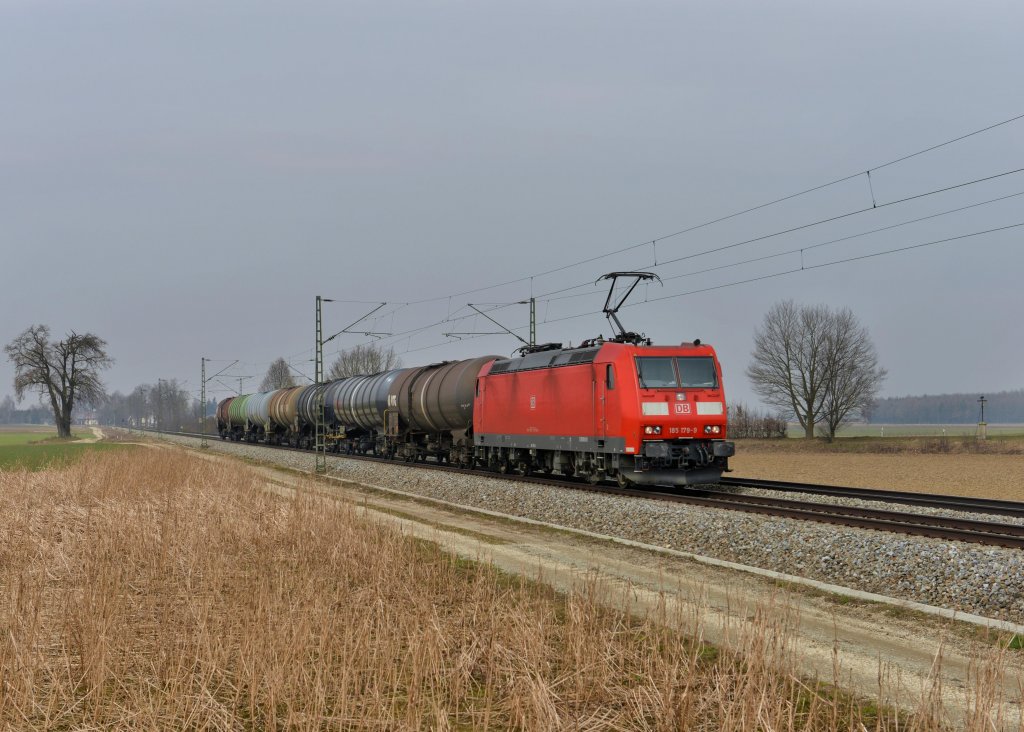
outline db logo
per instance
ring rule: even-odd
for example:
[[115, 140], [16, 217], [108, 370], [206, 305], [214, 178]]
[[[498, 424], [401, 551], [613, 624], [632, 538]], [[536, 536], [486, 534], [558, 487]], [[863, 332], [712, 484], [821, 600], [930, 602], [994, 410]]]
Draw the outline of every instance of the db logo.
[[675, 403], [675, 414], [690, 414], [691, 410], [689, 403]]

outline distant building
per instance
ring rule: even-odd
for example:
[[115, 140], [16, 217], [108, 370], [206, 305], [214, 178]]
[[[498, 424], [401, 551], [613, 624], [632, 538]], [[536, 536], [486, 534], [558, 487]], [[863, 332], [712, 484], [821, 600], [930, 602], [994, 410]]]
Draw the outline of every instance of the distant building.
[[94, 411], [88, 411], [75, 419], [75, 423], [84, 426], [99, 426], [98, 412]]

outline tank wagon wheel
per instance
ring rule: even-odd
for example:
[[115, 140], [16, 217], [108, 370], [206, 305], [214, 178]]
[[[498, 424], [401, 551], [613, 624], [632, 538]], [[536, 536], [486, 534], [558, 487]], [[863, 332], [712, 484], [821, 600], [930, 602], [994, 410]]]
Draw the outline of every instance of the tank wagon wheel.
[[501, 474], [508, 474], [511, 470], [511, 464], [506, 460], [502, 460], [498, 465], [498, 472]]

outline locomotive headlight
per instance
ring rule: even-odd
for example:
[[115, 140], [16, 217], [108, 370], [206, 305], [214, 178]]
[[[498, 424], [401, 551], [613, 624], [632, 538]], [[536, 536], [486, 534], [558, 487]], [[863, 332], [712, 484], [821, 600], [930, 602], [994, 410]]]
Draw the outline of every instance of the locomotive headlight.
[[721, 425], [706, 425], [704, 428], [704, 434], [712, 434], [716, 435], [721, 433]]
[[662, 431], [661, 426], [651, 426], [649, 425], [644, 427], [644, 433], [648, 435], [660, 435]]

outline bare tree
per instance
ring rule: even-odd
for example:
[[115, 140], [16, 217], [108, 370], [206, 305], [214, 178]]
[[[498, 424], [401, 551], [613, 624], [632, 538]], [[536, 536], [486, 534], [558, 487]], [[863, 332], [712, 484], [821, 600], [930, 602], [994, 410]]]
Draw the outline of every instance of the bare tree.
[[753, 359], [746, 372], [755, 390], [765, 403], [780, 410], [787, 416], [795, 417], [803, 429], [807, 438], [812, 438], [825, 398], [825, 373], [828, 308], [821, 306], [800, 308], [790, 300], [776, 303], [766, 314], [761, 328], [755, 331]]
[[178, 383], [177, 379], [158, 379], [157, 385], [148, 389], [153, 414], [155, 415], [157, 428], [163, 430], [181, 430], [185, 425], [190, 413], [190, 407], [191, 397], [188, 391]]
[[146, 426], [152, 413], [149, 406], [147, 393], [149, 386], [141, 385], [136, 387], [126, 398], [128, 417], [132, 425], [139, 427]]
[[41, 398], [48, 397], [54, 416], [59, 437], [71, 437], [71, 412], [77, 403], [99, 403], [104, 393], [99, 373], [114, 363], [105, 350], [106, 342], [92, 333], [80, 334], [72, 331], [61, 341], [51, 341], [49, 328], [44, 325], [30, 327], [5, 346], [8, 358], [15, 366], [15, 397], [20, 401], [27, 391], [37, 391]]
[[392, 347], [386, 349], [374, 344], [359, 345], [341, 352], [331, 366], [327, 376], [331, 380], [352, 376], [374, 374], [401, 367], [401, 360], [394, 351]]
[[826, 436], [832, 442], [840, 425], [858, 418], [866, 418], [873, 404], [887, 372], [878, 365], [878, 357], [866, 327], [860, 324], [848, 307], [831, 314], [826, 346], [826, 390], [821, 413]]
[[259, 390], [263, 392], [292, 387], [296, 385], [291, 373], [290, 366], [284, 358], [278, 358], [270, 364], [265, 376], [260, 385]]
[[876, 353], [868, 332], [848, 309], [834, 311], [826, 306], [798, 306], [791, 300], [777, 303], [768, 311], [761, 326], [755, 333], [755, 347], [746, 373], [756, 391], [766, 403], [781, 410], [788, 417], [796, 417], [807, 438], [813, 438], [817, 424], [823, 423], [827, 437], [833, 439], [838, 426], [869, 409], [885, 376], [885, 370], [879, 367]]

